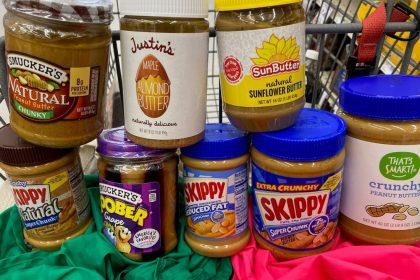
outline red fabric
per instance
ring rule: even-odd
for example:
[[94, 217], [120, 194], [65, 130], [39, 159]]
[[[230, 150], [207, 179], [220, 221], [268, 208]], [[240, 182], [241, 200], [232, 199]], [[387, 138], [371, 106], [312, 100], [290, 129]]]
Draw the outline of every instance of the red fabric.
[[[362, 33], [358, 40], [357, 58], [359, 63], [368, 63], [374, 60], [376, 55], [377, 45], [382, 36], [384, 32], [386, 21], [386, 9], [384, 4], [382, 3], [376, 10], [365, 19], [362, 23]], [[408, 20], [409, 16], [394, 7], [391, 13], [390, 22], [404, 22]]]
[[420, 244], [416, 246], [393, 245], [383, 246], [356, 246], [344, 238], [338, 233], [338, 237], [332, 250], [321, 254], [294, 260], [279, 262], [271, 255], [269, 251], [257, 247], [255, 240], [252, 236], [246, 248], [241, 252], [231, 258], [234, 271], [233, 280], [240, 280], [244, 279], [255, 280], [259, 279], [268, 280], [280, 279], [291, 280], [327, 280], [332, 279], [373, 280], [420, 279]]

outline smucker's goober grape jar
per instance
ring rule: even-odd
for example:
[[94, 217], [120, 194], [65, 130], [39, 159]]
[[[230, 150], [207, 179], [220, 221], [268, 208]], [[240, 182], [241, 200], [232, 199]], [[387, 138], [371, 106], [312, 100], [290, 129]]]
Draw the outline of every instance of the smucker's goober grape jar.
[[10, 100], [10, 121], [12, 129], [21, 137], [29, 142], [42, 146], [57, 148], [76, 147], [95, 139], [103, 129], [102, 110], [102, 100], [105, 92], [111, 34], [109, 25], [112, 20], [112, 2], [107, 0], [68, 0], [64, 1], [48, 0], [33, 1], [29, 0], [4, 0], [7, 12], [4, 17], [5, 39], [8, 73], [8, 84]]
[[304, 63], [305, 49], [305, 18], [303, 8], [299, 0], [215, 0], [215, 7], [219, 11], [216, 21], [220, 74], [224, 110], [232, 124], [245, 131], [258, 132], [275, 131], [291, 126], [295, 121], [305, 102], [305, 67]]

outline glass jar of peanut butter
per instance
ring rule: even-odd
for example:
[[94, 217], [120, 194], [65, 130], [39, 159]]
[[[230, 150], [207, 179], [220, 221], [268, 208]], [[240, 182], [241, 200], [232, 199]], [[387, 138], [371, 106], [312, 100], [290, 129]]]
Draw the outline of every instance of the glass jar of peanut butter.
[[25, 240], [34, 248], [49, 250], [56, 250], [67, 240], [83, 234], [91, 222], [91, 215], [89, 199], [86, 191], [81, 164], [77, 149], [53, 149], [36, 146], [27, 142], [15, 134], [8, 124], [0, 129], [0, 168], [6, 172], [21, 219], [23, 223]]
[[112, 19], [112, 2], [108, 0], [68, 0], [64, 1], [50, 0], [4, 0], [7, 12], [4, 18], [5, 38], [8, 73], [8, 84], [10, 99], [10, 120], [12, 128], [19, 136], [32, 143], [43, 146], [55, 148], [76, 147], [95, 139], [103, 129], [102, 110], [102, 99], [105, 91], [108, 66], [109, 47], [111, 40], [110, 23]]
[[100, 158], [98, 162], [101, 210], [103, 215], [103, 233], [116, 247], [119, 251], [129, 258], [138, 261], [147, 261], [164, 255], [176, 247], [178, 241], [176, 227], [176, 206], [177, 197], [176, 193], [177, 177], [177, 158], [174, 150], [159, 150], [147, 148], [137, 145], [127, 139], [126, 133], [123, 127], [103, 131], [98, 140], [98, 151]]
[[185, 235], [186, 241], [195, 252], [208, 257], [224, 257], [234, 255], [246, 246], [250, 236], [248, 225], [248, 197], [247, 193], [248, 185], [248, 138], [246, 132], [241, 131], [229, 124], [207, 124], [205, 132], [205, 137], [200, 143], [181, 149], [181, 159], [184, 166], [184, 188], [186, 208], [187, 229]]
[[220, 74], [224, 109], [231, 123], [240, 129], [253, 132], [260, 132], [275, 131], [291, 126], [295, 121], [305, 102], [305, 67], [304, 63], [305, 53], [305, 18], [303, 8], [299, 0], [215, 0], [216, 8], [219, 12], [216, 21]]
[[342, 230], [355, 240], [361, 243], [386, 244], [414, 244], [420, 242], [420, 177], [419, 173], [420, 163], [420, 94], [419, 90], [420, 76], [387, 75], [356, 78], [346, 81], [341, 87], [340, 100], [341, 114], [348, 126], [346, 146], [347, 157], [343, 185], [343, 190], [340, 223]]
[[333, 244], [338, 220], [344, 158], [345, 124], [343, 120], [335, 115], [324, 111], [313, 109], [304, 109], [294, 126], [280, 132], [256, 133], [252, 135], [252, 142], [253, 146], [251, 150], [252, 165], [253, 211], [254, 235], [258, 244], [263, 248], [270, 250], [273, 256], [279, 259], [292, 259], [320, 253], [330, 249]]
[[208, 51], [209, 25], [206, 19], [208, 15], [208, 0], [180, 0], [173, 2], [166, 0], [120, 0], [119, 9], [123, 16], [120, 21], [123, 73], [125, 125], [128, 138], [137, 144], [148, 147], [165, 149], [189, 146], [201, 140], [204, 135], [207, 93]]

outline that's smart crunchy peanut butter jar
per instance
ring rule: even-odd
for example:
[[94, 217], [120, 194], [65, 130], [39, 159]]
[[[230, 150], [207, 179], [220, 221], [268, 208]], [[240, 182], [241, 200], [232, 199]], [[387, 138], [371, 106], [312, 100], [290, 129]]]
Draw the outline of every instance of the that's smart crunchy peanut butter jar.
[[305, 51], [305, 18], [303, 8], [299, 0], [215, 0], [215, 7], [219, 11], [216, 21], [220, 74], [224, 110], [232, 124], [243, 130], [254, 132], [276, 131], [290, 126], [294, 123], [305, 102], [305, 67], [304, 63]]
[[420, 82], [420, 76], [388, 75], [356, 78], [346, 81], [341, 87], [340, 99], [341, 115], [347, 124], [348, 128], [346, 146], [347, 157], [343, 185], [340, 226], [344, 232], [357, 241], [362, 243], [385, 244], [414, 244], [420, 242], [420, 177], [419, 173], [420, 163], [420, 94], [419, 90]]
[[343, 120], [335, 115], [324, 111], [304, 108], [295, 125], [283, 131], [267, 133], [256, 133], [252, 135], [252, 147], [251, 151], [252, 165], [253, 213], [254, 235], [258, 244], [263, 248], [270, 250], [274, 257], [278, 259], [291, 259], [307, 256], [326, 251], [332, 246], [335, 235], [338, 220], [344, 158], [345, 124]]
[[184, 167], [183, 171], [187, 226], [185, 237], [186, 241], [195, 252], [208, 257], [224, 257], [234, 255], [246, 246], [250, 236], [250, 232], [248, 228], [248, 197], [247, 193], [248, 179], [248, 138], [246, 132], [241, 131], [229, 124], [207, 124], [205, 132], [205, 137], [200, 143], [181, 149], [181, 157]]
[[7, 59], [8, 85], [10, 100], [10, 121], [12, 129], [21, 137], [27, 141], [42, 146], [56, 148], [76, 147], [94, 140], [103, 129], [102, 102], [106, 87], [106, 81], [108, 68], [109, 48], [111, 41], [111, 33], [109, 25], [112, 20], [112, 0], [94, 0], [90, 1], [74, 0], [69, 1], [47, 0], [3, 0], [7, 11], [3, 20], [5, 32], [5, 46]]
[[36, 146], [25, 141], [16, 135], [11, 129], [9, 125], [0, 129], [0, 166], [7, 174], [9, 183], [24, 226], [24, 236], [27, 242], [35, 248], [47, 250], [56, 250], [67, 240], [83, 234], [89, 225], [91, 220], [90, 204], [83, 178], [83, 173], [77, 149], [53, 149]]
[[207, 93], [208, 52], [209, 24], [206, 19], [208, 15], [208, 0], [179, 0], [175, 1], [159, 0], [121, 0], [119, 4], [119, 10], [123, 16], [120, 21], [123, 71], [124, 101], [125, 125], [129, 139], [140, 145], [153, 148], [165, 149], [189, 146], [201, 140], [204, 135]]

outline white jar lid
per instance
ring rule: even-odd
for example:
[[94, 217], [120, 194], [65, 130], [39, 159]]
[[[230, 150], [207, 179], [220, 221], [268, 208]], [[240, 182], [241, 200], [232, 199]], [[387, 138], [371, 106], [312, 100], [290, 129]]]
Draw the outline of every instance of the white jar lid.
[[208, 18], [208, 12], [209, 4], [208, 0], [118, 0], [118, 7], [121, 15], [149, 16], [158, 17], [166, 17], [189, 18]]

